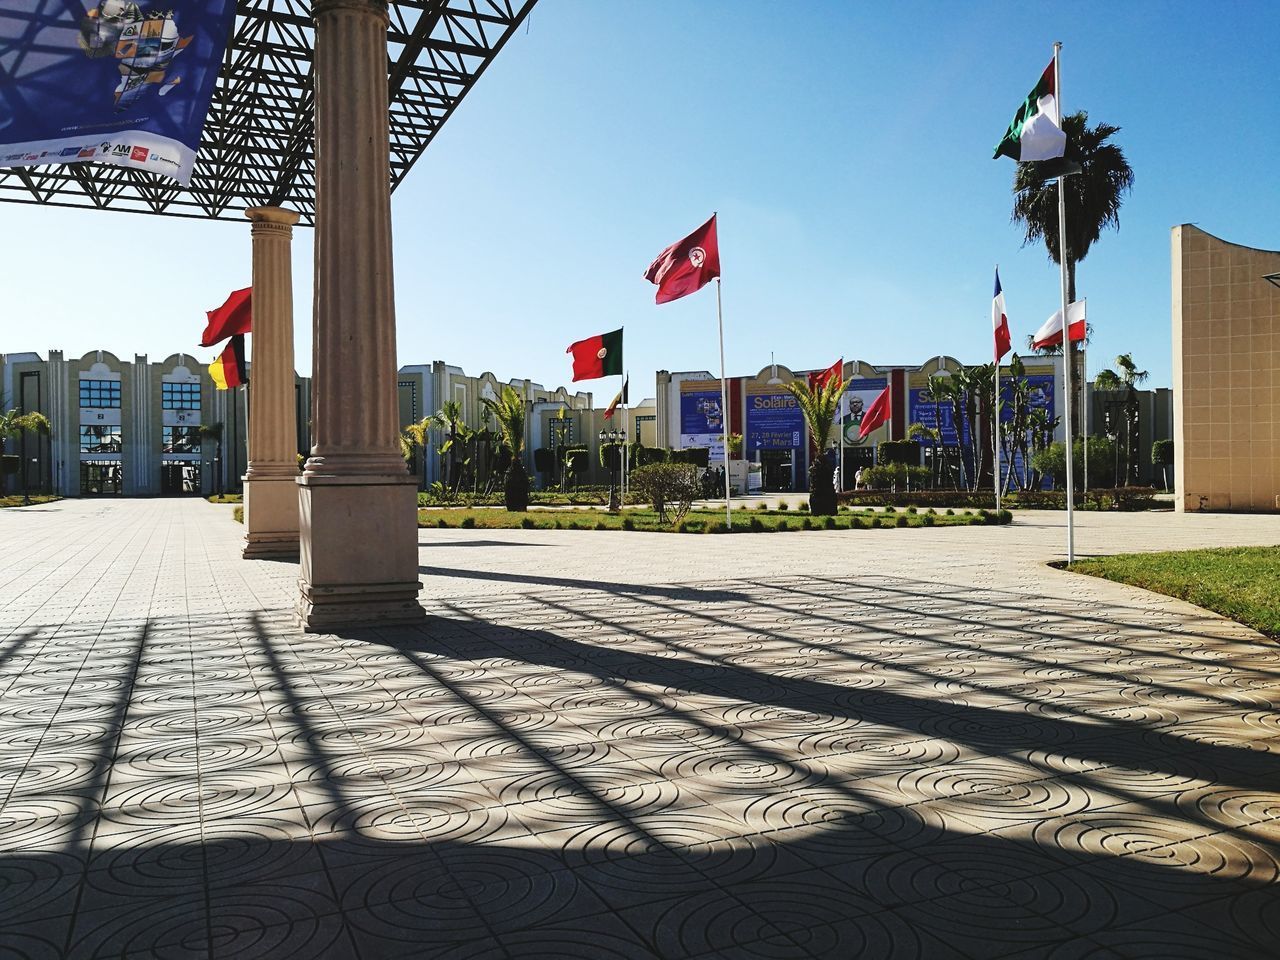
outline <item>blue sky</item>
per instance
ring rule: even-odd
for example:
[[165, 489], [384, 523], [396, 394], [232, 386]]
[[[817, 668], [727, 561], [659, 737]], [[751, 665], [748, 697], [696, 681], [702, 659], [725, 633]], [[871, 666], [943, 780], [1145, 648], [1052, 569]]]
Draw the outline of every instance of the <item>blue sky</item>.
[[[1117, 232], [1106, 233], [1078, 269], [1079, 296], [1088, 296], [1095, 338], [1088, 357], [1091, 375], [1128, 350], [1157, 386], [1170, 384], [1169, 227], [1186, 221], [1245, 245], [1280, 248], [1280, 127], [1275, 122], [1280, 4], [1267, 3], [897, 3], [740, 0], [542, 0], [394, 196], [400, 364], [445, 360], [468, 370], [559, 384], [569, 380], [568, 342], [623, 325], [634, 397], [653, 395], [653, 370], [718, 369], [713, 289], [659, 308], [641, 274], [658, 251], [719, 211], [728, 370], [750, 374], [776, 358], [796, 369], [825, 366], [837, 356], [915, 365], [939, 353], [978, 363], [988, 357], [992, 267], [999, 264], [1017, 344], [1057, 308], [1057, 275], [1041, 246], [1023, 248], [1009, 219], [1013, 162], [990, 160], [992, 148], [1061, 39], [1064, 106], [1114, 124], [1137, 178]], [[205, 312], [250, 277], [246, 226], [6, 205], [6, 302], [0, 351], [106, 349], [157, 356], [196, 347]], [[295, 246], [298, 367], [310, 369], [311, 232], [299, 229]], [[581, 385], [611, 397], [616, 384]]]

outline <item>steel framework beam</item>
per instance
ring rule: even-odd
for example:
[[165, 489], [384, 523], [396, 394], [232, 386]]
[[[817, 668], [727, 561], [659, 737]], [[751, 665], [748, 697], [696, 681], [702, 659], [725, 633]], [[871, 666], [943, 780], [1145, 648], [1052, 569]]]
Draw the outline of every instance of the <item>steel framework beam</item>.
[[[217, 81], [191, 184], [187, 188], [162, 177], [127, 168], [91, 163], [0, 169], [0, 201], [242, 221], [245, 207], [282, 206], [299, 212], [305, 225], [314, 223], [314, 100], [312, 80], [314, 32], [310, 0], [237, 0], [237, 15], [224, 63]], [[390, 0], [388, 62], [391, 188], [398, 187], [429, 143], [533, 7], [537, 0]], [[0, 59], [0, 84], [11, 82]]]

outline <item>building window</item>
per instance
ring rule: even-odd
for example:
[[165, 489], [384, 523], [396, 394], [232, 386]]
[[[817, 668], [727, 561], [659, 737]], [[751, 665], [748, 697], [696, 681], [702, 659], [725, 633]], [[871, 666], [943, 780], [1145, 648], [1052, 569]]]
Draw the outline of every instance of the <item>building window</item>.
[[162, 382], [162, 410], [201, 410], [201, 386], [199, 382]]
[[199, 427], [189, 426], [164, 426], [162, 430], [162, 448], [164, 454], [200, 454], [200, 436]]
[[79, 407], [84, 408], [112, 408], [117, 409], [121, 407], [121, 385], [119, 381], [90, 380], [82, 379], [79, 382]]
[[80, 452], [82, 456], [89, 455], [111, 453], [122, 453], [121, 427], [105, 425], [81, 425], [80, 430]]

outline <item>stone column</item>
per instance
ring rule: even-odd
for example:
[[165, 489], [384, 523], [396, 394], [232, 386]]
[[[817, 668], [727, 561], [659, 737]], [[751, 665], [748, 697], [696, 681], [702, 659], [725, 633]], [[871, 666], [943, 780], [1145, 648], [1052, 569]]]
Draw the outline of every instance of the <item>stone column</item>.
[[296, 212], [276, 207], [254, 207], [244, 212], [252, 222], [253, 276], [253, 346], [247, 469], [244, 477], [245, 559], [296, 558], [299, 550], [297, 439], [295, 395], [291, 253], [292, 228], [300, 216]]
[[420, 620], [415, 479], [408, 474], [399, 446], [389, 168], [387, 0], [314, 0], [315, 36], [314, 59], [316, 188], [315, 281], [313, 356], [313, 447], [302, 476], [298, 478], [301, 531], [299, 621], [309, 631]]

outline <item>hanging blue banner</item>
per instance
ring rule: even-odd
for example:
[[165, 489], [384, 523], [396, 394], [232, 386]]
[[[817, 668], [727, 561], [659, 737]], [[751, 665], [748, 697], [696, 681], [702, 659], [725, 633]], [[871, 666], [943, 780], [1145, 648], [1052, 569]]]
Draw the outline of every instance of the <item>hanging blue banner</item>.
[[28, 0], [31, 11], [0, 15], [0, 166], [17, 167], [92, 161], [130, 167], [164, 175], [185, 185], [189, 182], [217, 76], [224, 58], [235, 10], [235, 0], [103, 0], [79, 4], [65, 0]]
[[795, 397], [784, 389], [773, 385], [763, 385], [751, 384], [747, 391], [745, 448], [748, 453], [757, 450], [779, 450], [800, 448], [803, 442], [805, 427], [803, 416]]

